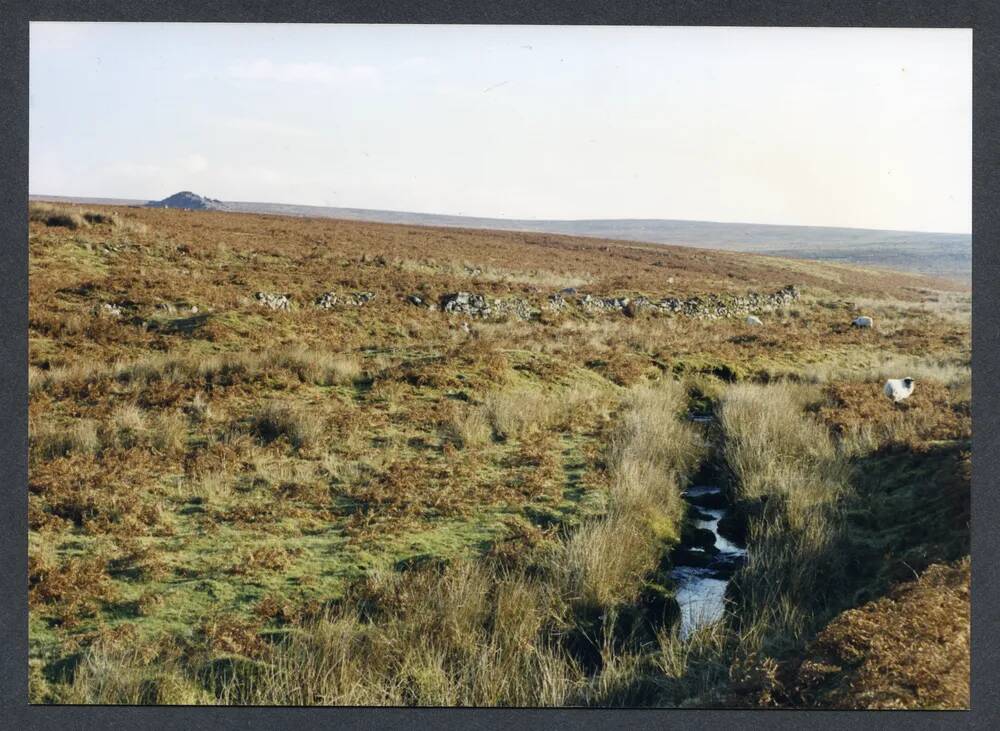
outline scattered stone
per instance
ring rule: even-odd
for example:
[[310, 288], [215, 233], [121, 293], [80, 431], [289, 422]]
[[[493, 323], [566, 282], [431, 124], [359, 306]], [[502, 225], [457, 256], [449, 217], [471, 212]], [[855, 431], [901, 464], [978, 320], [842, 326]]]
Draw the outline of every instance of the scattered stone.
[[322, 309], [332, 309], [339, 305], [352, 306], [363, 306], [374, 300], [376, 296], [374, 293], [366, 291], [354, 292], [347, 295], [339, 295], [335, 292], [325, 292], [314, 300], [315, 306]]
[[710, 530], [696, 527], [689, 525], [685, 525], [682, 530], [681, 539], [682, 546], [689, 548], [699, 548], [708, 552], [713, 553], [718, 551], [715, 545], [715, 534]]
[[353, 306], [363, 306], [374, 300], [376, 295], [374, 293], [365, 291], [351, 293], [346, 301]]
[[671, 553], [671, 560], [675, 566], [686, 566], [700, 568], [708, 568], [713, 562], [716, 557], [700, 549], [677, 548]]
[[464, 313], [468, 314], [477, 313], [488, 313], [489, 310], [488, 305], [484, 296], [467, 292], [459, 292], [451, 294], [445, 294], [441, 300], [441, 306], [443, 311], [450, 313]]
[[442, 311], [453, 314], [461, 314], [480, 319], [512, 317], [516, 319], [526, 320], [535, 317], [537, 313], [526, 300], [519, 298], [502, 299], [490, 298], [480, 294], [467, 292], [447, 293], [440, 299], [440, 306]]
[[267, 307], [272, 310], [290, 310], [292, 294], [280, 294], [257, 291], [254, 296], [257, 301], [263, 306]]
[[332, 292], [325, 292], [314, 300], [314, 305], [322, 309], [331, 309], [336, 306], [338, 299], [337, 295]]
[[[665, 297], [655, 301], [645, 296], [626, 296], [600, 297], [589, 294], [578, 294], [576, 288], [569, 287], [549, 295], [539, 303], [538, 299], [521, 297], [495, 298], [483, 294], [464, 291], [449, 293], [442, 296], [437, 304], [427, 301], [423, 295], [409, 294], [405, 300], [412, 305], [478, 319], [508, 319], [528, 320], [537, 319], [543, 309], [560, 312], [574, 304], [585, 312], [602, 313], [621, 313], [627, 316], [635, 316], [639, 311], [649, 309], [653, 312], [711, 319], [744, 315], [746, 324], [755, 326], [763, 324], [759, 317], [748, 313], [770, 311], [799, 299], [799, 291], [793, 286], [789, 286], [769, 295], [751, 292], [745, 295], [715, 295], [695, 296], [682, 300], [675, 297]], [[314, 299], [315, 306], [322, 309], [332, 309], [338, 306], [363, 306], [373, 301], [377, 295], [367, 290], [345, 294], [329, 291]], [[292, 295], [259, 292], [254, 296], [263, 305], [276, 310], [290, 308]]]
[[120, 318], [124, 314], [120, 305], [113, 303], [102, 303], [94, 309], [96, 314], [113, 317], [114, 318]]
[[[560, 294], [552, 294], [548, 296], [547, 305], [548, 309], [555, 311], [560, 311], [566, 308], [569, 304], [567, 300]], [[576, 293], [574, 289], [572, 293]], [[564, 293], [567, 290], [563, 290]]]

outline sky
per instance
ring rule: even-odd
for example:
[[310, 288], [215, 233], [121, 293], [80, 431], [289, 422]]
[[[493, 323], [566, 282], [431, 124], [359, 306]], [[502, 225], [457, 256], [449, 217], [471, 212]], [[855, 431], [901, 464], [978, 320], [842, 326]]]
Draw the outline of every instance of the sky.
[[964, 29], [880, 29], [71, 23], [32, 22], [30, 38], [30, 194], [159, 199], [184, 189], [220, 199], [510, 218], [560, 219], [651, 218], [832, 226], [966, 233], [971, 231], [972, 32]]

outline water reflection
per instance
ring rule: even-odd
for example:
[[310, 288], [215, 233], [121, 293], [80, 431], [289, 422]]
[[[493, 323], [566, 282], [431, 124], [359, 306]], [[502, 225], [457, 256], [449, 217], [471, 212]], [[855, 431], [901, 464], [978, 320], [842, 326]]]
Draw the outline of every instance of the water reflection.
[[693, 523], [695, 527], [711, 531], [715, 538], [715, 552], [693, 547], [685, 547], [688, 554], [687, 562], [699, 565], [677, 565], [670, 574], [676, 583], [676, 597], [681, 611], [679, 635], [684, 639], [699, 627], [723, 618], [726, 588], [733, 572], [746, 555], [746, 551], [717, 533], [719, 521], [726, 515], [728, 508], [708, 507], [721, 501], [721, 488], [714, 486], [696, 486], [688, 489], [683, 495], [698, 512], [698, 518]]

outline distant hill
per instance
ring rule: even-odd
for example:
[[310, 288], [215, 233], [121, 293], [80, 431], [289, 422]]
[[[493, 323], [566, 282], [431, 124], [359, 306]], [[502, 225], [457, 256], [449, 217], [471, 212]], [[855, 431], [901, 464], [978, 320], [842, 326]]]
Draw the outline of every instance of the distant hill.
[[139, 205], [197, 210], [214, 210], [432, 226], [553, 233], [767, 254], [785, 257], [856, 264], [946, 277], [966, 282], [971, 281], [971, 236], [966, 234], [915, 232], [846, 228], [653, 219], [537, 220], [486, 218], [366, 209], [329, 207], [253, 202], [223, 202], [185, 191], [159, 201], [31, 196], [38, 200], [62, 200], [80, 203], [112, 205]]
[[192, 210], [229, 210], [226, 204], [218, 200], [205, 197], [194, 193], [190, 191], [182, 191], [168, 197], [159, 201], [151, 201], [145, 204], [147, 207], [162, 208], [170, 208]]

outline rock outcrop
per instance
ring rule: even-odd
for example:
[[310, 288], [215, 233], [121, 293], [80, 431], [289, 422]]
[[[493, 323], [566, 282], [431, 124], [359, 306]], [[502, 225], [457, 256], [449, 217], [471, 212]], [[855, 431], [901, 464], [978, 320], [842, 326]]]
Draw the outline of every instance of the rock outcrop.
[[202, 196], [189, 191], [181, 191], [159, 201], [149, 201], [145, 207], [158, 208], [168, 208], [190, 210], [210, 210], [221, 211], [228, 210], [226, 204], [219, 200]]

